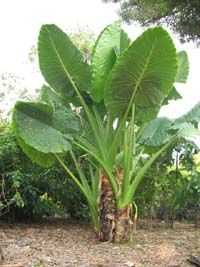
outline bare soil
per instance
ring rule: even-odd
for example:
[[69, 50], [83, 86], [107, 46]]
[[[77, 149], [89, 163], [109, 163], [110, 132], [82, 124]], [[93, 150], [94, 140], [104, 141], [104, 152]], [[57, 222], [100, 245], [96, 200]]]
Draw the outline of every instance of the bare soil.
[[189, 255], [200, 255], [200, 229], [195, 229], [192, 225], [176, 223], [174, 229], [159, 226], [155, 227], [150, 231], [140, 228], [134, 234], [133, 241], [125, 245], [119, 245], [108, 243], [99, 243], [95, 236], [91, 226], [65, 220], [52, 221], [39, 224], [0, 224], [0, 246], [4, 255], [4, 260], [0, 262], [0, 267], [51, 267], [55, 266], [64, 267], [160, 267], [185, 267], [194, 266], [187, 261]]

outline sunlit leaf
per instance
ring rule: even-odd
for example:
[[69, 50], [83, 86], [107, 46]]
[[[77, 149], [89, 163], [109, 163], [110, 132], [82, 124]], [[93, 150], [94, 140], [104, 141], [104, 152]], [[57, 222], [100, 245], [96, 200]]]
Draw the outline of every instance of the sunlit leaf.
[[187, 54], [185, 51], [181, 51], [177, 54], [178, 60], [178, 71], [176, 77], [176, 82], [183, 83], [185, 83], [187, 80], [189, 72], [189, 62]]
[[92, 61], [92, 86], [91, 95], [94, 100], [99, 102], [103, 99], [105, 86], [110, 72], [114, 65], [116, 61], [117, 55], [121, 53], [125, 49], [129, 46], [130, 40], [125, 32], [121, 28], [121, 23], [118, 21], [106, 27], [101, 33], [98, 38], [96, 42], [93, 50]]
[[40, 31], [38, 43], [38, 49], [40, 69], [45, 79], [53, 89], [62, 95], [69, 97], [74, 97], [74, 90], [73, 83], [75, 83], [79, 90], [85, 91], [90, 90], [91, 76], [90, 66], [84, 62], [83, 57], [81, 53], [75, 46], [71, 41], [67, 34], [65, 33], [55, 25], [43, 25]]
[[171, 38], [165, 30], [159, 27], [145, 31], [129, 48], [119, 57], [111, 73], [105, 95], [105, 103], [107, 108], [110, 113], [117, 117], [122, 116], [127, 109], [127, 107], [131, 107], [133, 102], [136, 104], [136, 113], [138, 109], [150, 110], [153, 108], [157, 109], [170, 91], [175, 80], [177, 69], [177, 57], [175, 48]]

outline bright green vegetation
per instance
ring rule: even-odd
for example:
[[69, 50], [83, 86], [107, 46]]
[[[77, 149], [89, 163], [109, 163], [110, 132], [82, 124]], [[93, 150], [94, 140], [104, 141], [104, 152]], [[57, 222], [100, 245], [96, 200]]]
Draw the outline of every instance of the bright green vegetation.
[[[93, 223], [96, 229], [100, 229], [98, 202], [99, 192], [98, 190], [100, 173], [106, 173], [113, 188], [117, 209], [131, 205], [136, 191], [147, 171], [155, 161], [164, 151], [181, 138], [199, 134], [197, 128], [200, 112], [200, 105], [195, 106], [189, 113], [173, 121], [166, 118], [156, 118], [160, 108], [171, 99], [180, 97], [174, 86], [174, 82], [186, 82], [189, 66], [186, 53], [182, 51], [177, 53], [171, 37], [163, 28], [159, 27], [149, 29], [132, 42], [127, 35], [121, 28], [120, 23], [117, 22], [103, 29], [94, 46], [90, 64], [85, 61], [81, 53], [72, 42], [67, 34], [54, 25], [43, 25], [40, 31], [38, 45], [39, 62], [41, 71], [48, 85], [41, 89], [46, 91], [40, 103], [28, 102], [17, 102], [13, 114], [13, 123], [16, 136], [20, 146], [27, 155], [34, 161], [45, 167], [49, 167], [58, 162], [85, 196], [91, 212]], [[67, 152], [75, 166], [72, 167], [65, 163], [64, 156]], [[86, 162], [89, 172], [85, 173], [81, 160]], [[123, 169], [123, 179], [119, 180], [116, 175]], [[145, 152], [149, 155], [148, 159], [141, 164]], [[74, 153], [77, 148], [82, 151], [79, 157]]]

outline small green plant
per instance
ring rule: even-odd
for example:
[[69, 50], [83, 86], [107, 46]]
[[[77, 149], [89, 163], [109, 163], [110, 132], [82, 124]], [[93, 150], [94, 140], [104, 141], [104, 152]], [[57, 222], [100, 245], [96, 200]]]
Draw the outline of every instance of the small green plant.
[[35, 267], [44, 267], [46, 266], [42, 263], [36, 263], [32, 266]]

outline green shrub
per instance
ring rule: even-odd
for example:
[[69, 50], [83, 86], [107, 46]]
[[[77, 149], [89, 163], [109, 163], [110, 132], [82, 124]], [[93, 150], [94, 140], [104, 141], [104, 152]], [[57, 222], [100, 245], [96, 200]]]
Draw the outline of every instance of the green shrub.
[[[39, 219], [45, 216], [52, 216], [56, 213], [62, 215], [68, 214], [72, 217], [79, 219], [83, 219], [88, 220], [88, 209], [85, 201], [81, 193], [76, 188], [71, 180], [59, 166], [53, 167], [47, 169], [39, 166], [28, 159], [21, 150], [18, 145], [15, 137], [10, 126], [1, 126], [0, 131], [0, 179], [1, 187], [4, 186], [5, 196], [0, 191], [0, 214], [1, 218], [6, 219], [19, 220], [24, 219]], [[68, 165], [73, 164], [67, 159]]]
[[[185, 220], [194, 221], [198, 220], [200, 209], [200, 174], [194, 159], [193, 155], [199, 150], [193, 142], [184, 140], [177, 146], [171, 146], [152, 166], [148, 172], [146, 179], [142, 182], [136, 195], [135, 202], [137, 203], [140, 217], [145, 218], [149, 218], [174, 221], [175, 220]], [[179, 153], [179, 163], [175, 168], [175, 160], [172, 156], [173, 152]]]

